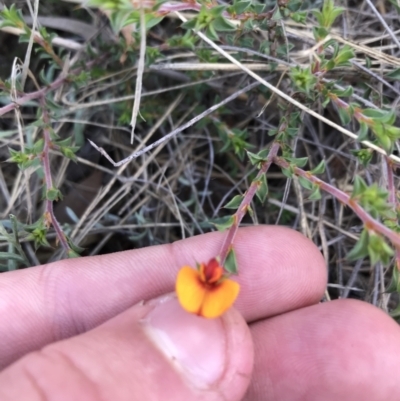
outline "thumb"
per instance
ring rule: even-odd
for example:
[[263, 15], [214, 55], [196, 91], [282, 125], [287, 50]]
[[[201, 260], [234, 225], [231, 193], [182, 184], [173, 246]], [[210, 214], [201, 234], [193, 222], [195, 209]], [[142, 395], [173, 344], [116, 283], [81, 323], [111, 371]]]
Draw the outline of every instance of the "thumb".
[[246, 323], [238, 312], [232, 309], [220, 318], [208, 319], [189, 314], [182, 309], [174, 296], [169, 295], [146, 303], [139, 304], [92, 330], [78, 336], [52, 344], [37, 352], [29, 354], [10, 366], [0, 374], [0, 400], [5, 401], [17, 400], [34, 401], [41, 400], [64, 401], [98, 401], [103, 400], [124, 401], [140, 400], [153, 401], [170, 399], [176, 401], [190, 401], [239, 400], [243, 397], [250, 380], [253, 364], [253, 347], [250, 333]]

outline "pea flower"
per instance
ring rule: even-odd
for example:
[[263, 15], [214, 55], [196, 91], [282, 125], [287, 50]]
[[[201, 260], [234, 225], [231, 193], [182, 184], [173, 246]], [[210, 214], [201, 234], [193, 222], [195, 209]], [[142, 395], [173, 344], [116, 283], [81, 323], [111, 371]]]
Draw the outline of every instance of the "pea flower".
[[187, 311], [206, 318], [215, 318], [220, 316], [228, 309], [232, 306], [238, 295], [240, 288], [238, 283], [227, 278], [224, 274], [224, 269], [215, 258], [210, 260], [207, 264], [201, 263], [196, 270], [189, 266], [183, 266], [178, 273], [176, 284], [176, 293], [181, 306]]

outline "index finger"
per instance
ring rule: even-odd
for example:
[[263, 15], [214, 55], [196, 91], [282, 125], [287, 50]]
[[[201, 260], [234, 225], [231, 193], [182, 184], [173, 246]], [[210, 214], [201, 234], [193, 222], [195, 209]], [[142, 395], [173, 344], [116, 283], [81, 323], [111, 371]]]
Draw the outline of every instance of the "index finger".
[[[169, 244], [106, 255], [61, 261], [48, 265], [2, 274], [0, 278], [0, 313], [3, 318], [0, 323], [0, 367], [4, 367], [21, 356], [46, 344], [84, 332], [102, 323], [140, 301], [150, 299], [173, 290], [177, 271], [182, 265], [209, 260], [217, 255], [225, 235], [224, 233], [214, 232]], [[323, 258], [313, 243], [297, 232], [282, 227], [270, 226], [259, 226], [239, 229], [234, 245], [240, 271], [237, 279], [241, 285], [241, 291], [236, 306], [249, 322], [278, 314], [318, 302], [322, 295], [326, 282], [326, 271]]]

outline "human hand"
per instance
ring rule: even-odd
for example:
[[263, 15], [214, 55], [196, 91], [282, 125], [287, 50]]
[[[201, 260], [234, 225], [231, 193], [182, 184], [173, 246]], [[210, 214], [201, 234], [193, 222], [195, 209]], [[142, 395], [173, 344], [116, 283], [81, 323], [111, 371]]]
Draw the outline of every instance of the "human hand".
[[235, 306], [221, 318], [209, 320], [188, 314], [181, 309], [173, 295], [164, 296], [173, 290], [177, 272], [182, 265], [206, 261], [217, 255], [224, 233], [212, 233], [165, 245], [95, 257], [68, 260], [0, 275], [0, 400], [51, 401], [197, 400], [296, 401], [364, 400], [375, 401], [395, 399], [400, 392], [400, 381], [397, 376], [400, 366], [400, 327], [377, 308], [357, 301], [341, 300], [319, 304], [326, 285], [326, 274], [324, 262], [317, 248], [300, 234], [284, 228], [259, 226], [239, 230], [234, 244], [241, 273], [237, 278], [241, 285], [241, 292]]

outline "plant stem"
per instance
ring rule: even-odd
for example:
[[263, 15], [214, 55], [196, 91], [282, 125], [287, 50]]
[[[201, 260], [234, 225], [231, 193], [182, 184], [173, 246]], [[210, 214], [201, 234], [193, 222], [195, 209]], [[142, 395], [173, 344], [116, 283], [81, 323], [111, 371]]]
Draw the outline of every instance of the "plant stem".
[[0, 116], [1, 116], [23, 105], [29, 101], [37, 99], [44, 97], [47, 93], [51, 91], [59, 88], [67, 79], [67, 75], [61, 74], [54, 82], [47, 86], [37, 91], [26, 94], [20, 98], [15, 102], [13, 102], [1, 108], [0, 109]]
[[[41, 104], [43, 111], [43, 120], [45, 125], [43, 129], [44, 146], [41, 157], [46, 186], [46, 192], [53, 188], [53, 184], [50, 165], [50, 158], [49, 156], [52, 145], [49, 126], [50, 122], [44, 98], [43, 96], [41, 99]], [[70, 250], [69, 244], [63, 231], [60, 225], [55, 216], [53, 208], [53, 201], [46, 199], [45, 204], [45, 210], [44, 217], [46, 226], [50, 226], [50, 223], [53, 226], [57, 236], [63, 249], [67, 252]]]
[[[387, 173], [387, 188], [389, 193], [389, 197], [388, 199], [389, 203], [393, 206], [394, 211], [397, 217], [397, 212], [399, 207], [399, 204], [397, 199], [396, 190], [394, 179], [393, 168], [393, 164], [389, 158], [385, 157], [385, 161]], [[395, 253], [396, 267], [400, 272], [400, 249], [396, 247]], [[395, 219], [396, 225], [398, 222], [397, 218]]]
[[243, 199], [234, 216], [234, 221], [227, 234], [225, 238], [219, 254], [220, 264], [223, 266], [229, 253], [232, 248], [233, 242], [234, 240], [241, 221], [249, 209], [251, 201], [256, 193], [259, 186], [260, 179], [264, 173], [265, 175], [270, 167], [280, 148], [280, 144], [278, 142], [274, 142], [271, 147], [266, 161], [263, 162], [259, 171], [256, 177], [252, 182], [249, 188], [244, 195]]
[[[18, 100], [0, 108], [0, 116], [1, 116], [19, 107], [32, 100], [44, 98], [47, 93], [57, 89], [63, 85], [70, 77], [74, 75], [78, 75], [84, 68], [78, 67], [72, 70], [71, 70], [69, 74], [62, 72], [58, 78], [53, 82], [49, 85], [37, 91], [22, 95]], [[84, 69], [88, 69], [100, 61], [105, 60], [106, 56], [87, 62]]]
[[[364, 224], [367, 229], [373, 230], [388, 238], [397, 249], [400, 249], [400, 235], [389, 228], [374, 218], [353, 199], [349, 195], [337, 188], [321, 180], [310, 173], [294, 166], [294, 173], [298, 176], [302, 177], [319, 186], [323, 190], [333, 196], [343, 204], [351, 208]], [[283, 168], [293, 167], [289, 162], [279, 157], [275, 157], [273, 161], [275, 164]]]

